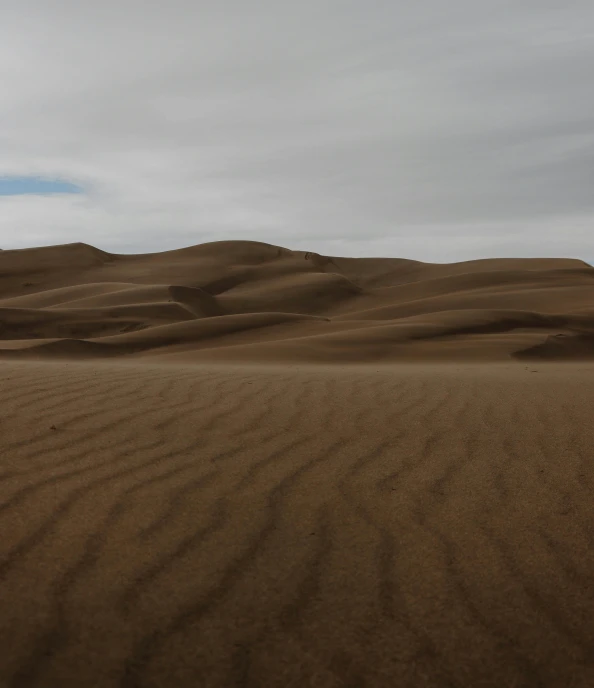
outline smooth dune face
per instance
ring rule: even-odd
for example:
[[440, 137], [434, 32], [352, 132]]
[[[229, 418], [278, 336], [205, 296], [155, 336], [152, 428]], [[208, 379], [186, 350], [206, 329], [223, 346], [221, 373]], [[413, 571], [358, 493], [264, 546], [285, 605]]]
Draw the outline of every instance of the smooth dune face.
[[589, 365], [541, 365], [293, 366], [170, 365], [166, 364], [0, 362], [2, 429], [0, 437], [0, 677], [8, 687], [92, 686], [97, 688], [285, 686], [445, 688], [458, 687], [586, 688], [594, 684], [593, 506], [594, 376]]
[[163, 361], [364, 362], [411, 360], [508, 360], [512, 357], [569, 360], [594, 358], [594, 269], [581, 261], [566, 259], [492, 259], [445, 265], [397, 259], [332, 258], [249, 241], [213, 242], [165, 253], [130, 256], [112, 255], [83, 244], [0, 252], [0, 356], [6, 358], [67, 358], [156, 357]]

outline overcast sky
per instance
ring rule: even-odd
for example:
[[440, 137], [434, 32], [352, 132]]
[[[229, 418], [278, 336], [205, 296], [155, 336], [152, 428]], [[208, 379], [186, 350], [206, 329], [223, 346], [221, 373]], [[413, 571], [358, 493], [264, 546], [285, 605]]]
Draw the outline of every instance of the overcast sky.
[[82, 194], [0, 195], [0, 248], [83, 241], [116, 253], [157, 251], [221, 239], [251, 239], [334, 255], [398, 256], [443, 262], [490, 256], [571, 256], [594, 261], [594, 2], [590, 0], [292, 0], [102, 0], [0, 0], [0, 176], [56, 178], [82, 187]]

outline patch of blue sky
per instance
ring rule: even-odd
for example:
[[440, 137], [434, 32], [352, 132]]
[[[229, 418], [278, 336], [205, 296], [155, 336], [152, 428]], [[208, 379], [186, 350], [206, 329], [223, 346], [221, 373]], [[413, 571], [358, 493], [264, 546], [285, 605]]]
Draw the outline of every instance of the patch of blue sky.
[[70, 182], [56, 179], [49, 179], [37, 177], [0, 177], [0, 196], [39, 195], [72, 194], [80, 194], [84, 190], [79, 186]]

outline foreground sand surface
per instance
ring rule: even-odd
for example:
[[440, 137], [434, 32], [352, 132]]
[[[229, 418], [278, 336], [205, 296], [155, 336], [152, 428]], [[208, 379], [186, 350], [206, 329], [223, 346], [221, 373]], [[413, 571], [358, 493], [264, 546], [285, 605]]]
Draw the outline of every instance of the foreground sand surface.
[[594, 686], [594, 424], [594, 367], [590, 364], [436, 364], [361, 366], [166, 364], [119, 359], [115, 362], [0, 361], [0, 683], [12, 688], [82, 686], [101, 688], [248, 687], [362, 687], [461, 688], [585, 687]]

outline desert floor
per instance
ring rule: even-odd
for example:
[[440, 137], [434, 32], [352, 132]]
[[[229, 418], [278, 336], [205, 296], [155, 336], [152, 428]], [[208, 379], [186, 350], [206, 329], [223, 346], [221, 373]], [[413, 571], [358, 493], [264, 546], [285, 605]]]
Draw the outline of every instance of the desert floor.
[[168, 363], [142, 357], [107, 361], [0, 360], [0, 678], [6, 686], [122, 688], [235, 687], [588, 688], [594, 684], [594, 364], [533, 362], [356, 365]]

